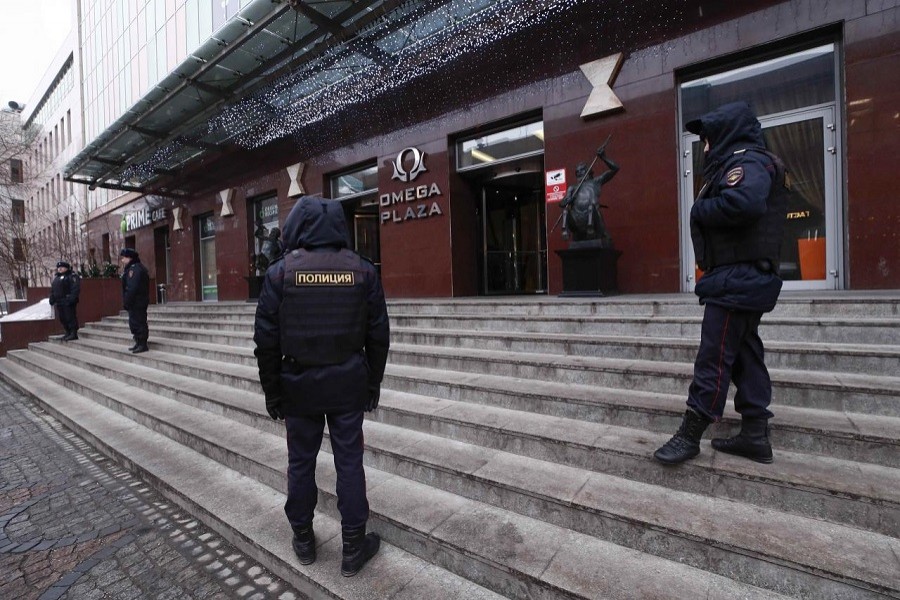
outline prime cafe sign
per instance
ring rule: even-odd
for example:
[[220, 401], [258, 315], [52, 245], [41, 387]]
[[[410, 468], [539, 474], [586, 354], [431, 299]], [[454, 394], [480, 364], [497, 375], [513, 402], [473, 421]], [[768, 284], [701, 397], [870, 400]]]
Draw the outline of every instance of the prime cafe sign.
[[[379, 202], [381, 209], [380, 223], [397, 223], [444, 215], [439, 204], [434, 198], [443, 195], [437, 183], [414, 185], [398, 192], [380, 195]], [[391, 178], [404, 182], [412, 182], [422, 173], [427, 171], [425, 164], [425, 153], [411, 147], [403, 150], [398, 154], [393, 165], [395, 171]], [[409, 154], [412, 159], [412, 166], [407, 170], [403, 161]]]

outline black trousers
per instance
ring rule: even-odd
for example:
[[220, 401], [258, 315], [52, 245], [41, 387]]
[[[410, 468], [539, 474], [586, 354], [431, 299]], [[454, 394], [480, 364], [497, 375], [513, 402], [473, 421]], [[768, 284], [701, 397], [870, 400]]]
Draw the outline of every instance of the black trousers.
[[735, 408], [744, 418], [770, 419], [773, 415], [768, 409], [772, 397], [771, 380], [764, 362], [764, 346], [757, 332], [762, 313], [757, 312], [730, 310], [714, 305], [706, 304], [702, 327], [700, 345], [695, 362], [693, 380], [690, 384], [687, 403], [690, 408], [712, 421], [718, 421], [722, 417], [730, 381], [736, 385]]
[[133, 307], [128, 310], [129, 324], [129, 328], [137, 344], [146, 344], [149, 336], [149, 331], [147, 321], [147, 306], [143, 307]]
[[69, 305], [57, 304], [56, 306], [58, 318], [64, 329], [66, 334], [72, 334], [77, 332], [79, 328], [76, 311], [76, 305]]
[[368, 520], [369, 510], [366, 493], [366, 483], [363, 465], [363, 411], [346, 413], [285, 417], [289, 461], [287, 473], [288, 491], [285, 512], [293, 529], [311, 524], [319, 495], [315, 477], [316, 459], [322, 443], [324, 427], [327, 420], [337, 477], [336, 490], [343, 528], [362, 528]]

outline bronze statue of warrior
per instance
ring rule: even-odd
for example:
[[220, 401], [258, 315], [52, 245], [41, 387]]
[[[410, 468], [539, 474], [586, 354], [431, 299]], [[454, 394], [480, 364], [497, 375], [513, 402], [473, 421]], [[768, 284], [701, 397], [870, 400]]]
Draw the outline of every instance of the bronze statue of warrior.
[[[612, 241], [599, 208], [607, 207], [598, 203], [602, 186], [613, 178], [619, 170], [619, 166], [605, 156], [605, 152], [609, 137], [606, 142], [599, 148], [593, 161], [589, 167], [586, 163], [579, 163], [576, 169], [576, 178], [578, 182], [575, 188], [569, 190], [560, 205], [563, 210], [563, 219], [562, 226], [564, 239], [569, 239], [570, 233], [573, 241], [599, 240], [601, 247], [612, 247]], [[609, 170], [595, 177], [592, 169], [598, 158], [604, 162]]]

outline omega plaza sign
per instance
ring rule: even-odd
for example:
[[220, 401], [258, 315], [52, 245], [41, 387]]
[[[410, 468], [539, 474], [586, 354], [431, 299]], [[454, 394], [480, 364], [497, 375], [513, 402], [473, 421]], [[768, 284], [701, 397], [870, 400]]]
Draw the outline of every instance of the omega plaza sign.
[[[380, 223], [397, 223], [444, 215], [438, 203], [434, 198], [443, 194], [436, 183], [415, 185], [398, 192], [380, 195], [379, 200], [381, 211]], [[394, 173], [391, 178], [406, 183], [410, 183], [427, 170], [425, 166], [425, 153], [420, 151], [416, 148], [406, 148], [398, 154], [394, 163]], [[412, 166], [407, 170], [404, 164], [404, 160], [409, 155], [412, 160]]]

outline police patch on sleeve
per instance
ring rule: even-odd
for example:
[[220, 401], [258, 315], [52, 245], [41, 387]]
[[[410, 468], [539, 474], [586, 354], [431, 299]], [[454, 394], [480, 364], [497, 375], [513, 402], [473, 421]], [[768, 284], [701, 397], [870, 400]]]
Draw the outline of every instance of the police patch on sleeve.
[[354, 272], [305, 272], [297, 271], [295, 274], [295, 286], [351, 286], [355, 284]]
[[727, 172], [725, 179], [728, 186], [734, 186], [738, 183], [743, 179], [744, 173], [743, 168], [739, 166], [734, 168]]

